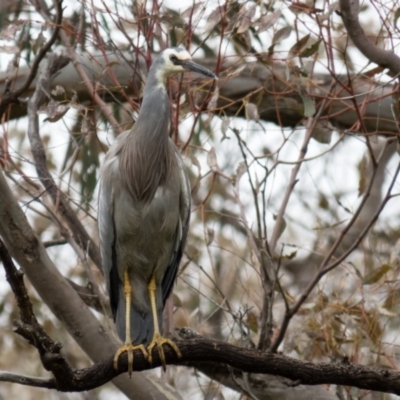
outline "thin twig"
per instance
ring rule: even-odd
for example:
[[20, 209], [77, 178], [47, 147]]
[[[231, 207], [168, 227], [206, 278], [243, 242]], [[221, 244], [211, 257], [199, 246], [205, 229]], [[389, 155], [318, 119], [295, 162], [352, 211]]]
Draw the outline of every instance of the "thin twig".
[[376, 167], [374, 169], [368, 186], [365, 194], [360, 204], [350, 221], [342, 231], [326, 256], [320, 265], [318, 271], [305, 290], [292, 307], [286, 310], [279, 332], [271, 348], [271, 351], [276, 351], [284, 338], [287, 329], [291, 320], [308, 297], [313, 289], [324, 275], [336, 267], [354, 251], [365, 237], [373, 225], [376, 221], [387, 202], [391, 199], [391, 191], [393, 187], [400, 170], [400, 163], [398, 166], [395, 173], [386, 195], [380, 206], [360, 233], [354, 242], [342, 255], [329, 265], [329, 261], [347, 233], [356, 220], [362, 210], [371, 190], [379, 163], [383, 156], [386, 148], [386, 145], [379, 156]]
[[38, 72], [40, 64], [55, 42], [59, 34], [63, 17], [62, 0], [55, 0], [56, 16], [54, 23], [55, 28], [51, 37], [39, 51], [32, 65], [30, 73], [24, 85], [15, 91], [14, 92], [14, 96], [18, 97], [28, 89], [35, 78]]
[[32, 387], [37, 387], [50, 389], [54, 389], [55, 387], [53, 378], [43, 378], [25, 375], [15, 374], [10, 372], [4, 371], [0, 371], [0, 381], [3, 382], [15, 383], [17, 384], [24, 385]]
[[40, 135], [37, 111], [46, 100], [49, 91], [51, 78], [68, 60], [62, 56], [50, 55], [46, 66], [41, 72], [39, 76], [36, 91], [28, 102], [28, 114], [29, 118], [28, 135], [33, 155], [38, 176], [42, 184], [50, 195], [54, 204], [58, 205], [58, 210], [68, 225], [74, 240], [85, 252], [88, 247], [90, 257], [99, 268], [101, 264], [99, 252], [98, 248], [89, 236], [79, 220], [76, 214], [69, 205], [68, 199], [64, 193], [60, 191], [47, 167], [46, 156], [46, 152]]
[[55, 27], [55, 28], [51, 37], [40, 49], [33, 63], [28, 77], [22, 86], [14, 91], [10, 91], [11, 80], [6, 86], [6, 89], [0, 103], [0, 122], [3, 118], [3, 115], [6, 111], [9, 105], [18, 102], [18, 98], [29, 88], [36, 76], [38, 72], [39, 66], [42, 61], [52, 46], [55, 42], [59, 34], [63, 15], [62, 0], [55, 0], [56, 15], [55, 22], [51, 21]]

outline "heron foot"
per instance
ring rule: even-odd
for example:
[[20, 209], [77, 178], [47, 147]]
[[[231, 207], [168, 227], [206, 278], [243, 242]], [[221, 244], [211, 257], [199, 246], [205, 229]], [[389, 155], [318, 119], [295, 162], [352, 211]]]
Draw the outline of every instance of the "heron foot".
[[174, 350], [178, 357], [178, 359], [182, 357], [181, 353], [177, 346], [172, 340], [162, 337], [160, 333], [156, 332], [153, 337], [153, 339], [147, 348], [148, 354], [148, 360], [151, 365], [152, 361], [152, 352], [154, 347], [157, 346], [158, 353], [162, 364], [163, 370], [166, 371], [166, 363], [163, 345], [168, 345]]
[[139, 345], [135, 346], [131, 343], [125, 343], [125, 345], [118, 349], [114, 357], [114, 369], [118, 371], [118, 361], [120, 356], [125, 352], [127, 352], [128, 358], [128, 372], [130, 377], [131, 377], [133, 370], [133, 365], [134, 357], [133, 352], [136, 350], [141, 350], [144, 356], [147, 360], [149, 359], [149, 355], [147, 351], [144, 346], [145, 345]]

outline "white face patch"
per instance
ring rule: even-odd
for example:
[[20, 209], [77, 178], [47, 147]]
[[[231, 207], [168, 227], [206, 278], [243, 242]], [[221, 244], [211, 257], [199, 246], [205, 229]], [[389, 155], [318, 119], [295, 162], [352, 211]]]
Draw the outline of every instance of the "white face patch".
[[187, 70], [180, 65], [175, 65], [173, 61], [172, 62], [171, 57], [175, 57], [179, 60], [183, 61], [192, 60], [191, 56], [186, 50], [182, 49], [177, 50], [173, 48], [169, 48], [163, 51], [162, 56], [164, 60], [164, 67], [157, 72], [157, 80], [160, 86], [164, 86], [165, 79], [170, 75], [177, 73], [185, 72]]
[[184, 49], [182, 48], [178, 48], [178, 50], [177, 50], [173, 48], [169, 48], [163, 51], [163, 57], [165, 61], [169, 61], [172, 63], [170, 60], [170, 56], [172, 55], [176, 56], [179, 60], [191, 60], [192, 58], [190, 54]]

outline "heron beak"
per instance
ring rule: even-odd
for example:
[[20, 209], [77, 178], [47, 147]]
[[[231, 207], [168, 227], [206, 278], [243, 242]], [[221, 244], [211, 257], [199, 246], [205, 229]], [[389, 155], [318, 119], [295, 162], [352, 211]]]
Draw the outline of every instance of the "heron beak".
[[186, 69], [207, 76], [216, 80], [218, 80], [218, 78], [214, 73], [200, 65], [190, 60], [184, 60], [186, 61], [181, 61], [180, 64]]

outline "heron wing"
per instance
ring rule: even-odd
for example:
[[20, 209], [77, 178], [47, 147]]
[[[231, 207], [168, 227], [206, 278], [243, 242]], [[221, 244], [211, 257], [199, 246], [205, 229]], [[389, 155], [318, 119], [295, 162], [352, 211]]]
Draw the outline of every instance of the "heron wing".
[[116, 168], [117, 158], [111, 157], [105, 160], [101, 173], [98, 202], [98, 221], [102, 266], [107, 287], [110, 298], [111, 309], [115, 319], [119, 297], [119, 292], [118, 275], [115, 245], [116, 241], [114, 218], [114, 194], [112, 182], [113, 182], [113, 172]]
[[177, 149], [175, 147], [175, 155], [180, 176], [180, 191], [179, 202], [180, 216], [176, 233], [174, 249], [171, 261], [166, 271], [162, 281], [162, 297], [164, 305], [171, 292], [179, 267], [185, 245], [189, 227], [191, 200], [191, 194], [190, 185], [185, 165]]

